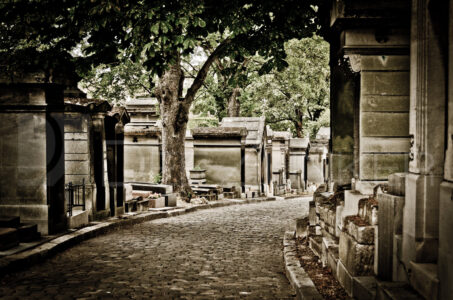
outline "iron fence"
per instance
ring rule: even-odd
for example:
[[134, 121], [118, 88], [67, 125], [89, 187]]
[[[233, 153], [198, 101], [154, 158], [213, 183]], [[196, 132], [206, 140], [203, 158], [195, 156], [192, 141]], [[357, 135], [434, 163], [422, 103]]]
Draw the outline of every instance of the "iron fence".
[[73, 216], [73, 208], [76, 207], [82, 207], [82, 210], [85, 210], [86, 190], [85, 181], [83, 178], [82, 184], [74, 184], [71, 182], [65, 185], [65, 192], [68, 205], [67, 206], [67, 211], [69, 216]]

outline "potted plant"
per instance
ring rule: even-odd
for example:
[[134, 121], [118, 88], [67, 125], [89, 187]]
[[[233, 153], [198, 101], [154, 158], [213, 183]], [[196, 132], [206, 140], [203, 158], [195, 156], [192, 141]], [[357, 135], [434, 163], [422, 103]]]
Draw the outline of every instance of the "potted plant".
[[190, 170], [190, 179], [193, 180], [198, 180], [196, 181], [205, 180], [206, 178], [206, 170], [204, 169], [202, 169], [198, 166], [196, 166], [196, 167]]

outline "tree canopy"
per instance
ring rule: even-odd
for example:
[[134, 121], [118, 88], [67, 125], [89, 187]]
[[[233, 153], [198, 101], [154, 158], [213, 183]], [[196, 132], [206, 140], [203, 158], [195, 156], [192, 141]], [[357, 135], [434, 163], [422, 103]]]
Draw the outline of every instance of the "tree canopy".
[[[286, 67], [284, 44], [289, 39], [310, 36], [319, 29], [316, 5], [320, 0], [284, 0], [276, 2], [271, 0], [254, 1], [248, 0], [217, 1], [211, 0], [158, 0], [154, 1], [136, 0], [127, 1], [113, 0], [62, 0], [57, 3], [50, 0], [18, 0], [0, 3], [0, 64], [12, 70], [16, 67], [34, 65], [50, 70], [61, 62], [69, 60], [76, 65], [82, 74], [101, 64], [110, 66], [129, 61], [143, 65], [152, 76], [148, 76], [150, 89], [156, 84], [152, 75], [157, 75], [158, 80], [155, 92], [160, 104], [162, 119], [162, 146], [165, 159], [163, 167], [163, 182], [173, 185], [176, 191], [190, 191], [185, 173], [184, 151], [183, 144], [189, 111], [196, 94], [202, 86], [211, 67], [218, 59], [227, 58], [240, 63], [257, 53], [266, 59], [258, 72], [267, 73], [273, 69], [282, 70]], [[184, 72], [181, 61], [199, 47], [210, 49], [209, 54], [197, 73], [191, 85], [184, 91]], [[80, 46], [80, 53], [74, 56], [74, 50]]]

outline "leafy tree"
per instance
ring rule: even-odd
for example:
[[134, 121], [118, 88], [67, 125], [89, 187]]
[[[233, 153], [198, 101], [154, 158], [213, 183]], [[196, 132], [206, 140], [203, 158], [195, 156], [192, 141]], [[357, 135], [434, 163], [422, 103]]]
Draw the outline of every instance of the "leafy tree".
[[247, 89], [250, 114], [264, 113], [266, 120], [274, 129], [285, 130], [290, 127], [297, 137], [302, 137], [308, 134], [313, 136], [321, 126], [327, 126], [329, 122], [329, 80], [330, 76], [329, 69], [329, 46], [322, 38], [316, 36], [299, 40], [294, 39], [287, 42], [285, 47], [287, 55], [288, 68], [281, 71], [275, 70], [266, 75], [261, 76]]
[[151, 95], [153, 92], [150, 84], [152, 76], [151, 72], [147, 71], [140, 63], [136, 63], [129, 59], [125, 59], [122, 63], [102, 64], [88, 71], [81, 82], [81, 85], [92, 97], [104, 99], [114, 103], [120, 104], [124, 103], [127, 99], [133, 98], [138, 95], [146, 94]]
[[[163, 167], [163, 183], [172, 184], [176, 191], [190, 192], [190, 188], [185, 173], [184, 142], [189, 110], [197, 93], [204, 82], [211, 66], [219, 58], [229, 57], [237, 61], [257, 53], [268, 59], [261, 69], [264, 73], [276, 67], [280, 70], [286, 67], [284, 47], [284, 42], [289, 39], [312, 35], [317, 29], [316, 0], [285, 0], [278, 2], [267, 0], [260, 1], [242, 0], [229, 1], [161, 0], [154, 1], [134, 0], [129, 1], [109, 0], [63, 0], [56, 5], [50, 0], [31, 1], [19, 0], [0, 4], [0, 15], [4, 16], [0, 26], [2, 54], [9, 57], [2, 60], [11, 66], [18, 56], [27, 59], [26, 51], [37, 53], [48, 62], [71, 50], [78, 44], [86, 42], [89, 46], [84, 49], [84, 56], [74, 60], [86, 70], [101, 63], [110, 64], [127, 59], [141, 63], [152, 73], [159, 77], [155, 92], [159, 100], [163, 126], [162, 140], [165, 159]], [[194, 49], [211, 43], [212, 50], [195, 77], [187, 92], [183, 95], [184, 77], [182, 59], [192, 53]], [[207, 38], [210, 33], [218, 33], [215, 43]]]

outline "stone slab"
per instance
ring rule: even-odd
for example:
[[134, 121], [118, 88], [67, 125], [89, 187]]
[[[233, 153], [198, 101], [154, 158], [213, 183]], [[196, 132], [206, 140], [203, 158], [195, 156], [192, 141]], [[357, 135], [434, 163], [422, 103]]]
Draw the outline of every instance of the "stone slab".
[[355, 299], [360, 300], [370, 300], [375, 299], [376, 295], [376, 289], [377, 285], [376, 280], [374, 276], [358, 276], [353, 278], [353, 284], [352, 293]]
[[360, 142], [360, 149], [361, 153], [394, 153], [409, 153], [410, 149], [410, 138], [399, 138], [391, 137], [393, 138], [385, 137], [368, 137], [362, 136]]
[[403, 172], [407, 172], [409, 159], [408, 154], [360, 154], [360, 180], [387, 180], [389, 175], [395, 173]]
[[440, 187], [439, 219], [439, 245], [438, 270], [440, 282], [439, 290], [440, 292], [439, 299], [447, 299], [453, 295], [453, 284], [444, 284], [453, 282], [453, 257], [452, 253], [453, 245], [452, 231], [453, 225], [453, 183], [451, 182], [443, 181]]
[[404, 196], [405, 194], [405, 187], [406, 173], [393, 173], [395, 174], [390, 174], [388, 178], [388, 193], [394, 195], [400, 196]]
[[369, 71], [361, 73], [361, 95], [365, 95], [369, 94], [376, 95], [409, 95], [409, 71], [395, 72], [375, 72]]
[[439, 299], [438, 289], [439, 285], [439, 280], [437, 276], [437, 264], [421, 264], [412, 262], [410, 263], [412, 272], [411, 273], [410, 282], [412, 287], [426, 299], [435, 300]]
[[357, 243], [354, 238], [345, 232], [341, 232], [340, 236], [339, 249], [339, 257], [341, 262], [351, 275], [355, 276], [359, 276], [370, 275], [373, 273], [374, 253], [375, 245], [366, 245]]
[[361, 99], [361, 111], [364, 112], [409, 112], [409, 96], [401, 96], [379, 95], [364, 95]]
[[404, 112], [400, 113], [384, 112], [361, 112], [361, 123], [360, 125], [361, 137], [409, 137], [409, 113]]
[[337, 279], [348, 295], [352, 297], [353, 285], [353, 278], [351, 274], [348, 271], [343, 264], [341, 260], [338, 261], [337, 269], [337, 273], [336, 277]]

